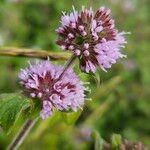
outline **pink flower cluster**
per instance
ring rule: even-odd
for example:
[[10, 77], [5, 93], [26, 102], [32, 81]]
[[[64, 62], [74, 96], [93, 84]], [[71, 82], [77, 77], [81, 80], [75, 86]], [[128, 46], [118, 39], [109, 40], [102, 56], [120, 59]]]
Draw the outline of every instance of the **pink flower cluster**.
[[[124, 36], [127, 33], [123, 32], [118, 32], [115, 27], [114, 21], [111, 17], [111, 10], [104, 7], [99, 8], [95, 14], [92, 9], [88, 10], [83, 7], [81, 11], [76, 11], [73, 7], [73, 11], [69, 14], [63, 13], [63, 16], [61, 18], [61, 26], [57, 30], [58, 37], [57, 44], [60, 45], [63, 50], [67, 50], [72, 51], [74, 55], [78, 58], [80, 62], [80, 66], [81, 70], [87, 73], [91, 72], [95, 73], [96, 69], [96, 66], [99, 66], [102, 70], [107, 71], [108, 68], [111, 68], [111, 65], [116, 63], [119, 58], [126, 57], [120, 51], [126, 42]], [[20, 84], [24, 87], [25, 94], [31, 97], [36, 99], [40, 99], [42, 103], [42, 109], [40, 113], [41, 118], [45, 119], [52, 115], [53, 107], [61, 111], [72, 110], [76, 112], [78, 108], [82, 108], [84, 103], [84, 91], [85, 89], [82, 83], [72, 69], [65, 68], [51, 64], [49, 61], [40, 61], [42, 62], [32, 64], [27, 68], [21, 71], [19, 75], [20, 80]]]
[[56, 66], [52, 64], [48, 61], [41, 61], [41, 62], [34, 64], [31, 65], [27, 68], [21, 71], [19, 75], [20, 80], [20, 84], [24, 87], [24, 91], [26, 95], [33, 97], [31, 98], [36, 98], [41, 100], [43, 106], [40, 114], [41, 118], [46, 119], [47, 117], [52, 115], [52, 111], [53, 107], [57, 108], [57, 109], [62, 111], [69, 110], [77, 111], [78, 108], [82, 108], [82, 107], [84, 103], [84, 87], [82, 83], [72, 69], [68, 69], [64, 74], [63, 78], [59, 78], [59, 77], [63, 70], [63, 68], [59, 66]]
[[74, 8], [73, 10], [74, 11], [69, 14], [63, 13], [63, 15], [61, 18], [61, 25], [56, 31], [58, 35], [58, 37], [57, 44], [60, 45], [63, 50], [69, 50], [73, 52], [78, 58], [80, 62], [80, 67], [82, 71], [89, 73], [89, 72], [93, 72], [93, 74], [96, 70], [96, 66], [99, 66], [102, 70], [106, 71], [106, 69], [111, 67], [112, 64], [116, 63], [117, 60], [125, 56], [120, 51], [120, 49], [125, 46], [124, 45], [126, 42], [124, 36], [125, 32], [118, 33], [118, 32], [115, 27], [114, 21], [111, 16], [111, 10], [104, 7], [102, 7], [98, 9], [95, 14], [92, 9], [88, 10], [83, 7], [81, 11], [77, 12]]

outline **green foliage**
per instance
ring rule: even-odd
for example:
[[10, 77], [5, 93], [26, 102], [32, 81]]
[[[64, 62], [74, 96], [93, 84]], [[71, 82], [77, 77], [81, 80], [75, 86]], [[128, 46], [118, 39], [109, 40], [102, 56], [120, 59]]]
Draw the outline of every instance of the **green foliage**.
[[0, 125], [2, 128], [4, 130], [8, 132], [13, 126], [16, 121], [19, 117], [22, 111], [28, 108], [29, 106], [30, 108], [30, 100], [24, 97], [19, 93], [13, 93], [11, 94], [1, 94], [0, 97]]
[[121, 135], [117, 134], [113, 134], [111, 138], [111, 144], [112, 150], [118, 150], [120, 145], [121, 145], [122, 141], [122, 139]]
[[103, 143], [104, 141], [101, 137], [97, 131], [94, 131], [92, 134], [92, 136], [94, 140], [94, 149], [97, 150], [103, 150]]

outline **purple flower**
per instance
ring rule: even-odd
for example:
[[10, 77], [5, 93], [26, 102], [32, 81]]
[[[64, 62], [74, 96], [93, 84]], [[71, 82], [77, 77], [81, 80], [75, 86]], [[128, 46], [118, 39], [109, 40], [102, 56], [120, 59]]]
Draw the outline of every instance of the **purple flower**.
[[115, 27], [114, 21], [111, 17], [111, 10], [104, 7], [102, 7], [94, 13], [92, 9], [88, 10], [83, 7], [81, 11], [76, 11], [73, 7], [73, 11], [69, 14], [63, 13], [63, 15], [61, 18], [61, 27], [59, 27], [56, 31], [58, 35], [58, 37], [57, 44], [60, 45], [63, 50], [69, 50], [73, 52], [78, 58], [80, 62], [80, 67], [82, 71], [89, 73], [89, 72], [93, 72], [93, 74], [96, 70], [96, 66], [99, 66], [102, 70], [106, 71], [106, 69], [111, 67], [112, 64], [116, 63], [116, 61], [120, 58], [124, 57], [126, 55], [121, 54], [120, 49], [125, 46], [124, 45], [126, 42], [124, 36], [125, 32], [118, 33], [118, 32]]
[[29, 67], [21, 71], [19, 75], [20, 80], [20, 84], [24, 87], [24, 93], [33, 98], [37, 98], [41, 100], [43, 105], [41, 110], [40, 115], [42, 119], [46, 119], [47, 117], [52, 115], [53, 106], [54, 107], [55, 107], [59, 110], [63, 111], [70, 110], [77, 111], [77, 109], [82, 107], [84, 103], [84, 88], [83, 84], [79, 79], [72, 69], [68, 69], [64, 74], [62, 78], [59, 78], [59, 77], [63, 70], [63, 67], [53, 65], [48, 61], [41, 61], [41, 62], [30, 65]]

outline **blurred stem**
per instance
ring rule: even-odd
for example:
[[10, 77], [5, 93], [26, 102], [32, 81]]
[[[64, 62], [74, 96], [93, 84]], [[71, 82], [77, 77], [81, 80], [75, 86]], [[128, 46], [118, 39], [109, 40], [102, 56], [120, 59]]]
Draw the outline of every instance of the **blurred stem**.
[[60, 52], [62, 53], [58, 52], [60, 53], [54, 52], [49, 52], [45, 50], [37, 50], [24, 48], [20, 48], [6, 47], [0, 47], [0, 56], [9, 56], [24, 57], [31, 57], [36, 58], [47, 59], [48, 57], [52, 60], [66, 60], [68, 59], [70, 55], [68, 53]]
[[91, 8], [93, 5], [94, 0], [89, 0], [89, 4]]
[[30, 120], [32, 119], [27, 120], [23, 126], [20, 130], [16, 137], [15, 137], [10, 145], [9, 144], [8, 150], [16, 150], [22, 143], [25, 139], [29, 132], [37, 121], [39, 119], [37, 118], [33, 120]]
[[[104, 84], [101, 84], [100, 87], [98, 87], [96, 88], [95, 92], [96, 93], [92, 95], [92, 98], [93, 100], [108, 94], [112, 91], [123, 81], [122, 77], [118, 76], [116, 76], [112, 78]], [[101, 88], [101, 92], [99, 92], [99, 88], [100, 88]]]
[[59, 78], [59, 80], [63, 77], [64, 73], [69, 69], [75, 60], [76, 58], [77, 57], [73, 54], [70, 58], [70, 60], [69, 58], [65, 65], [63, 70]]
[[114, 95], [110, 94], [112, 95], [109, 95], [106, 101], [104, 102], [91, 113], [93, 114], [90, 114], [86, 120], [85, 120], [83, 124], [86, 125], [88, 124], [89, 125], [93, 124], [100, 119], [100, 118], [104, 113], [108, 111], [111, 105], [114, 101], [115, 98]]

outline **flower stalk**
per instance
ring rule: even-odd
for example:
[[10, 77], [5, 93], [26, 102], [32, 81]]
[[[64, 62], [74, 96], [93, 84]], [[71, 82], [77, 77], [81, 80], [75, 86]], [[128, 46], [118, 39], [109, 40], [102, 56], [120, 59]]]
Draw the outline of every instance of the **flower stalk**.
[[30, 119], [25, 122], [23, 126], [19, 132], [10, 145], [9, 144], [8, 150], [17, 150], [18, 148], [22, 143], [25, 139], [29, 132], [37, 121], [39, 119], [37, 118], [34, 120]]
[[69, 58], [65, 65], [63, 70], [59, 78], [60, 80], [62, 78], [64, 74], [71, 66], [74, 62], [76, 58], [77, 57], [73, 54], [70, 58], [70, 60]]

